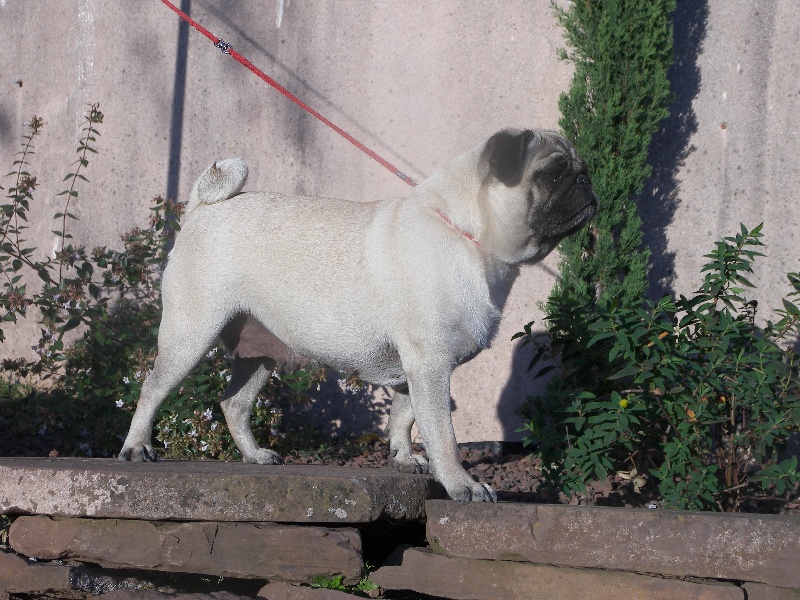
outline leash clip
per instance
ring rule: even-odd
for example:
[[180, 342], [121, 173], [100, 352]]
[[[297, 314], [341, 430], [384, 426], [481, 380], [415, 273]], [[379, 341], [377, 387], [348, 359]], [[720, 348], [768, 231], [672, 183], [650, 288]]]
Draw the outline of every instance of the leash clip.
[[219, 48], [222, 52], [226, 54], [230, 54], [229, 49], [230, 51], [231, 45], [225, 42], [220, 38], [214, 45], [215, 47]]
[[417, 182], [411, 177], [405, 174], [398, 170], [395, 170], [395, 174], [403, 181], [409, 185], [413, 187], [417, 186]]

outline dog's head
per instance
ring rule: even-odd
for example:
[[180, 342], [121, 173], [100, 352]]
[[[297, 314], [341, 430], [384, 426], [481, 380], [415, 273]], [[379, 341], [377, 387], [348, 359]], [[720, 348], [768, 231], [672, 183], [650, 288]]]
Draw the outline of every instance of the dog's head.
[[492, 136], [485, 144], [480, 156], [485, 176], [483, 185], [493, 224], [487, 242], [500, 259], [512, 263], [541, 260], [565, 237], [574, 233], [586, 224], [598, 211], [598, 199], [592, 188], [585, 164], [568, 140], [555, 132], [505, 129]]

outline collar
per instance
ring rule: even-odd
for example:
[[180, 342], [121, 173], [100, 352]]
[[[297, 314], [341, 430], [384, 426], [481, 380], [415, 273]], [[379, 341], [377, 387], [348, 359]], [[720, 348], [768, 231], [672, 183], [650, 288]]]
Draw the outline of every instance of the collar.
[[464, 237], [473, 243], [479, 248], [483, 249], [481, 245], [469, 232], [464, 231], [455, 225], [454, 225], [447, 215], [439, 209], [433, 208], [434, 212], [452, 228], [459, 233]]

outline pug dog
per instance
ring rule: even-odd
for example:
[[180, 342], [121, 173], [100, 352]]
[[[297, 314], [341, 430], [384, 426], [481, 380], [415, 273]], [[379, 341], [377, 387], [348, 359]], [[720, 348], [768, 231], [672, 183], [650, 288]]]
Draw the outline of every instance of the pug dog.
[[[444, 166], [403, 198], [364, 202], [271, 193], [241, 192], [248, 172], [242, 159], [221, 160], [208, 167], [194, 184], [162, 281], [163, 307], [155, 365], [145, 383], [119, 460], [148, 461], [157, 459], [150, 440], [153, 422], [161, 402], [221, 337], [230, 351], [232, 376], [221, 404], [230, 431], [246, 463], [279, 464], [282, 458], [270, 449], [260, 448], [250, 429], [250, 411], [257, 394], [275, 368], [296, 366], [310, 360], [356, 376], [365, 381], [394, 389], [388, 428], [393, 466], [402, 472], [431, 473], [454, 501], [496, 501], [496, 494], [487, 484], [474, 481], [460, 464], [450, 410], [450, 375], [455, 366], [489, 346], [520, 265], [538, 263], [563, 239], [583, 227], [599, 210], [585, 164], [565, 137], [551, 131], [504, 129]], [[429, 459], [412, 453], [411, 428], [416, 421]]]

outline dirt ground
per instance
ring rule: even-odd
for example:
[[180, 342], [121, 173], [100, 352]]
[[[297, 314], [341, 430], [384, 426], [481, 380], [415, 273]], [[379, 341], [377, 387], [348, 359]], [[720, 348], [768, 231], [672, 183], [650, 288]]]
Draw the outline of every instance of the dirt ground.
[[[637, 494], [630, 479], [623, 475], [611, 475], [606, 480], [590, 483], [586, 493], [568, 498], [562, 493], [541, 488], [542, 476], [538, 460], [520, 444], [475, 443], [460, 445], [460, 457], [463, 465], [475, 479], [488, 483], [497, 493], [499, 502], [524, 502], [557, 503], [637, 508], [661, 508], [656, 482], [650, 480]], [[293, 456], [285, 457], [286, 463], [313, 464], [334, 464], [364, 468], [390, 466], [389, 446], [382, 439], [374, 438], [359, 455], [335, 457]], [[752, 498], [748, 504], [748, 512], [788, 514], [800, 515], [800, 499], [796, 490], [789, 501], [768, 494]], [[424, 456], [424, 450], [417, 445], [416, 451]]]

